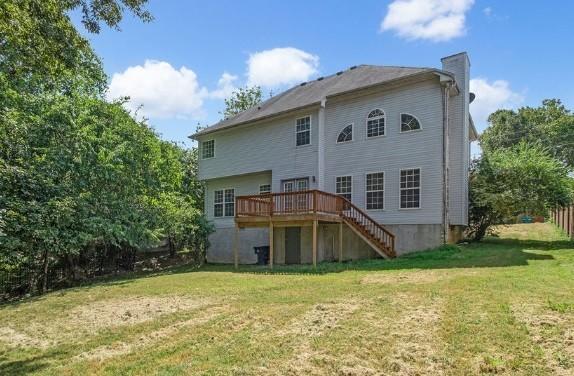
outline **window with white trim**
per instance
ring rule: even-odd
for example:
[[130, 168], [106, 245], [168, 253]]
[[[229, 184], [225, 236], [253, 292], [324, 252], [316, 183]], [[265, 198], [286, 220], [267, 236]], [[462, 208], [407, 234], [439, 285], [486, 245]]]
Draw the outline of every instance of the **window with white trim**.
[[367, 138], [371, 137], [384, 136], [385, 134], [385, 115], [383, 111], [379, 109], [375, 109], [368, 114], [367, 121]]
[[311, 120], [310, 116], [305, 116], [307, 117], [300, 118], [296, 120], [296, 146], [310, 145], [311, 141]]
[[384, 172], [379, 172], [377, 173], [372, 173], [366, 174], [366, 209], [369, 210], [384, 209]]
[[419, 130], [422, 128], [418, 119], [412, 115], [404, 113], [402, 113], [401, 116], [401, 132], [407, 132], [415, 130]]
[[400, 208], [403, 209], [416, 208], [420, 208], [420, 189], [421, 185], [420, 176], [420, 169], [405, 169], [400, 171]]
[[234, 216], [235, 208], [235, 200], [234, 189], [226, 189], [224, 190], [218, 190], [214, 191], [214, 217], [230, 217]]
[[202, 142], [202, 159], [204, 159], [213, 158], [215, 153], [214, 151], [215, 147], [215, 140], [210, 140]]
[[337, 143], [342, 143], [350, 141], [352, 141], [353, 137], [353, 124], [349, 124], [340, 132], [337, 139]]
[[349, 201], [353, 200], [352, 199], [352, 176], [339, 176], [341, 177], [336, 177], [336, 193]]
[[264, 184], [259, 186], [259, 193], [262, 194], [269, 194], [271, 191], [271, 185], [269, 184]]

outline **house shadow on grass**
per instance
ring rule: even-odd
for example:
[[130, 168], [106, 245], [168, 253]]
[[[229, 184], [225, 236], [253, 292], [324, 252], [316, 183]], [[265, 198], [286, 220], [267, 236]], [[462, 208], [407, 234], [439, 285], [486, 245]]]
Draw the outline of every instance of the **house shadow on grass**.
[[533, 261], [546, 261], [555, 259], [552, 255], [545, 252], [551, 250], [571, 250], [574, 255], [574, 243], [567, 241], [546, 242], [542, 241], [526, 241], [511, 239], [490, 238], [482, 242], [458, 245], [448, 245], [430, 250], [408, 254], [391, 260], [377, 259], [342, 262], [322, 262], [315, 268], [311, 265], [275, 265], [272, 271], [268, 266], [252, 265], [240, 265], [236, 271], [232, 265], [206, 265], [199, 270], [206, 272], [227, 272], [261, 274], [320, 274], [337, 273], [347, 271], [367, 271], [390, 270], [471, 268], [493, 268], [519, 266], [526, 266]]

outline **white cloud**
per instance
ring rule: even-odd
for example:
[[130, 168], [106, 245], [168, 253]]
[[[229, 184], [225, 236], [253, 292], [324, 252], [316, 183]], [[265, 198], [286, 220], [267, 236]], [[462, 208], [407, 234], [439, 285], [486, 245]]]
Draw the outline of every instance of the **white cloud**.
[[490, 17], [492, 14], [492, 9], [491, 7], [487, 7], [483, 9], [483, 13], [488, 17]]
[[475, 0], [394, 0], [388, 7], [388, 12], [383, 20], [381, 24], [381, 31], [394, 31], [401, 37], [412, 40], [417, 39], [425, 39], [433, 41], [446, 41], [466, 34], [465, 21], [465, 14], [472, 6]]
[[292, 84], [303, 81], [307, 81], [310, 77], [318, 72], [319, 61], [319, 57], [298, 49], [290, 47], [284, 48], [276, 48], [251, 54], [247, 62], [247, 68], [248, 86], [257, 85], [265, 87], [274, 87]]
[[194, 118], [203, 116], [203, 100], [208, 94], [207, 89], [199, 85], [195, 72], [183, 66], [178, 70], [173, 67], [168, 62], [150, 60], [146, 60], [143, 66], [140, 65], [129, 67], [123, 72], [113, 74], [107, 95], [109, 99], [117, 98], [123, 96], [130, 96], [130, 101], [126, 105], [128, 109], [135, 110], [142, 104], [141, 114], [148, 117], [163, 118]]
[[522, 94], [512, 91], [509, 82], [504, 80], [498, 80], [490, 82], [484, 78], [470, 79], [470, 91], [476, 94], [476, 99], [470, 105], [470, 111], [472, 115], [479, 132], [486, 128], [488, 116], [493, 112], [499, 109], [510, 109], [515, 108], [522, 104], [525, 98]]
[[218, 82], [218, 86], [216, 90], [210, 92], [209, 95], [211, 98], [220, 99], [224, 99], [230, 96], [237, 88], [234, 84], [238, 77], [227, 72], [224, 72]]

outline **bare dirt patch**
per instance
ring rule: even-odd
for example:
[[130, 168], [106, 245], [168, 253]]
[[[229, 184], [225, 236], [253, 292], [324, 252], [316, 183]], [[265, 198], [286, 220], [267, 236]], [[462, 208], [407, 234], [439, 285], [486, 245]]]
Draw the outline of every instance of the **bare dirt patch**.
[[513, 305], [512, 310], [515, 317], [526, 326], [531, 338], [544, 352], [547, 364], [555, 375], [570, 375], [574, 374], [574, 315], [571, 313], [563, 313], [551, 311], [540, 305], [534, 304], [524, 304], [522, 305]]
[[475, 271], [460, 271], [450, 270], [446, 271], [442, 270], [416, 270], [418, 271], [402, 272], [393, 272], [371, 273], [361, 279], [360, 283], [365, 284], [395, 284], [399, 283], [412, 284], [423, 284], [434, 283], [439, 281], [446, 280], [461, 276], [469, 276], [477, 274]]
[[111, 358], [128, 354], [138, 349], [145, 347], [169, 337], [172, 336], [182, 329], [201, 325], [206, 323], [220, 315], [225, 311], [225, 307], [213, 307], [201, 312], [198, 316], [191, 319], [176, 323], [167, 327], [142, 335], [132, 342], [117, 342], [113, 344], [105, 346], [101, 346], [86, 352], [84, 352], [74, 357], [75, 360], [93, 360], [102, 361]]

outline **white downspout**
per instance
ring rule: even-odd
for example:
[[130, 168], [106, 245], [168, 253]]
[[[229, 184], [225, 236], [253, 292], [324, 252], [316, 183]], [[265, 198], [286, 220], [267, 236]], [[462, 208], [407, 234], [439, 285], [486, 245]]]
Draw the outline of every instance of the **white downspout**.
[[325, 168], [325, 114], [326, 98], [322, 98], [320, 106], [318, 116], [318, 151], [317, 182], [317, 189], [321, 190], [325, 190], [325, 180], [324, 176]]
[[448, 82], [443, 85], [442, 106], [443, 104], [443, 244], [448, 243], [449, 221], [449, 92], [453, 82]]

